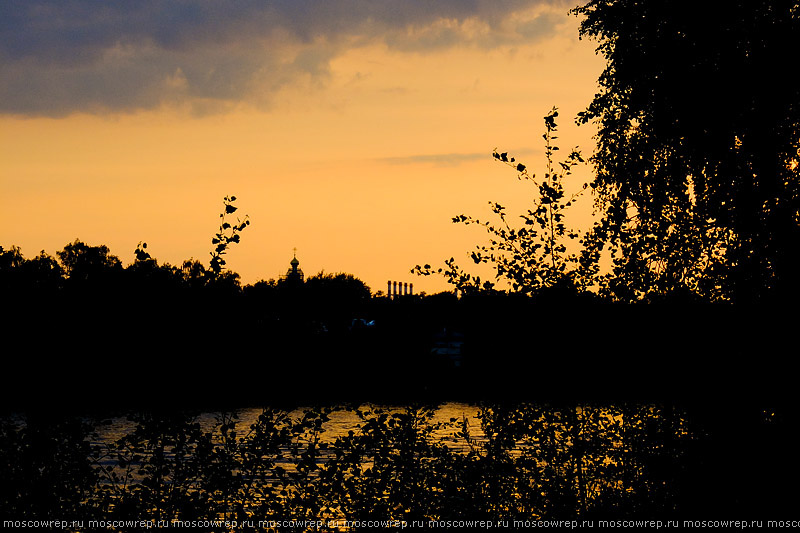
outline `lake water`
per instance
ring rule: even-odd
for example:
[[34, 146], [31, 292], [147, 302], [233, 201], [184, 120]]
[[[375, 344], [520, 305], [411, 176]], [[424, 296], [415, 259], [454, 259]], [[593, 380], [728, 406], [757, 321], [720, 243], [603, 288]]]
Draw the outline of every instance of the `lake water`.
[[[432, 425], [442, 424], [441, 428], [434, 431], [434, 435], [438, 437], [449, 446], [456, 448], [464, 448], [467, 444], [462, 440], [452, 437], [457, 429], [452, 422], [454, 418], [459, 424], [466, 418], [471, 436], [480, 441], [483, 437], [477, 406], [464, 403], [450, 402], [439, 405], [430, 421]], [[357, 431], [363, 422], [351, 407], [333, 410], [328, 416], [329, 420], [323, 426], [324, 432], [321, 437], [323, 441], [332, 442], [338, 437], [347, 435], [349, 431]], [[118, 417], [105, 420], [96, 426], [98, 443], [106, 443], [118, 440], [134, 430], [137, 424], [126, 417]], [[263, 412], [262, 408], [245, 408], [232, 411], [237, 414], [236, 427], [239, 435], [245, 435]], [[197, 421], [204, 431], [210, 431], [219, 424], [219, 412], [206, 412], [197, 416]], [[365, 405], [358, 408], [364, 411], [371, 409], [383, 409], [392, 412], [399, 412], [405, 410], [400, 407], [390, 407]], [[306, 409], [301, 407], [288, 412], [292, 419], [299, 419]]]
[[[89, 438], [92, 450], [87, 462], [75, 461], [78, 467], [91, 466], [95, 476], [87, 476], [86, 487], [97, 510], [118, 507], [148, 514], [157, 500], [157, 512], [176, 513], [197, 494], [215, 501], [214, 513], [228, 513], [240, 508], [291, 514], [305, 504], [300, 495], [324, 489], [321, 502], [350, 505], [330, 512], [338, 516], [353, 516], [392, 497], [404, 505], [422, 505], [422, 501], [404, 499], [407, 492], [399, 485], [395, 493], [386, 488], [405, 475], [425, 481], [419, 487], [445, 487], [449, 495], [470, 494], [472, 479], [506, 479], [520, 484], [520, 494], [534, 495], [525, 501], [538, 517], [541, 495], [573, 511], [572, 495], [578, 505], [600, 505], [629, 498], [651, 499], [648, 487], [665, 487], [671, 478], [669, 472], [647, 471], [648, 464], [677, 464], [690, 437], [681, 417], [653, 406], [565, 406], [560, 408], [532, 405], [484, 410], [473, 404], [452, 402], [439, 405], [430, 418], [421, 419], [422, 431], [408, 431], [402, 420], [375, 420], [379, 415], [409, 412], [407, 408], [363, 405], [331, 410], [320, 433], [309, 429], [318, 418], [301, 408], [279, 414], [272, 411], [259, 422], [263, 408], [236, 409], [236, 441], [223, 440], [219, 424], [229, 422], [231, 412], [205, 412], [190, 418], [174, 412], [151, 417], [121, 416], [103, 419], [85, 419], [95, 427]], [[367, 423], [366, 439], [346, 440], [332, 446], [316, 447], [317, 437], [331, 443], [353, 431], [357, 436]], [[491, 441], [483, 435], [479, 415], [487, 415], [487, 426], [497, 437]], [[493, 497], [507, 505], [505, 491], [480, 493], [491, 502]], [[57, 452], [43, 457], [44, 464], [60, 464], [61, 456]], [[65, 438], [84, 439], [86, 434], [68, 429], [64, 432]], [[421, 438], [450, 448], [418, 446]], [[474, 443], [459, 435], [465, 421]], [[471, 513], [471, 500], [455, 498], [467, 506], [458, 512]], [[74, 440], [66, 440], [67, 450], [76, 449]], [[198, 426], [211, 440], [197, 434]], [[254, 424], [258, 432], [248, 435]], [[367, 415], [361, 418], [356, 407]]]

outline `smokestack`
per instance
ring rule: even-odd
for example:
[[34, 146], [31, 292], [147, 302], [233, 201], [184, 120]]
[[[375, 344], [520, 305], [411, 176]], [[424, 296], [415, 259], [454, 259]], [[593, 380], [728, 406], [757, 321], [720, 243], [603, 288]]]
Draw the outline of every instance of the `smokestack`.
[[409, 294], [412, 295], [413, 295], [413, 283], [409, 284]]
[[392, 283], [391, 281], [387, 281], [387, 295], [391, 300], [392, 294]]

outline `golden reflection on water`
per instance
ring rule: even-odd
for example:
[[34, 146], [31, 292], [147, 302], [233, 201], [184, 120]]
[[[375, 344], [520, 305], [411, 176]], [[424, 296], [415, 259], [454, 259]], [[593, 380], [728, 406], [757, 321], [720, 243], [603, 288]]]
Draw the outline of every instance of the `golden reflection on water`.
[[[246, 515], [270, 512], [299, 513], [314, 499], [327, 519], [344, 519], [368, 512], [391, 518], [404, 517], [420, 506], [430, 518], [445, 516], [449, 505], [421, 503], [423, 497], [445, 502], [459, 494], [457, 501], [475, 501], [474, 505], [486, 505], [484, 512], [498, 516], [523, 516], [535, 519], [568, 509], [578, 515], [609, 506], [640, 505], [669, 497], [670, 465], [679, 459], [682, 447], [691, 436], [683, 416], [674, 409], [650, 405], [550, 407], [530, 404], [512, 406], [447, 403], [435, 409], [399, 407], [366, 406], [315, 411], [298, 409], [285, 413], [246, 408], [233, 413], [203, 413], [192, 420], [215, 448], [207, 461], [222, 461], [237, 488], [233, 494], [212, 492], [215, 502], [224, 507], [237, 500], [236, 508]], [[114, 495], [110, 475], [103, 481], [113, 505], [153, 483], [153, 472], [164, 471], [156, 481], [170, 488], [184, 482], [189, 493], [207, 490], [201, 478], [185, 480], [179, 463], [193, 464], [191, 456], [181, 456], [174, 442], [153, 433], [144, 440], [132, 441], [136, 459], [123, 465], [113, 453], [105, 454], [101, 466], [108, 471], [127, 471], [128, 487]], [[110, 449], [141, 428], [134, 422], [117, 419], [100, 428], [94, 446]], [[160, 453], [158, 465], [153, 468], [154, 454]]]

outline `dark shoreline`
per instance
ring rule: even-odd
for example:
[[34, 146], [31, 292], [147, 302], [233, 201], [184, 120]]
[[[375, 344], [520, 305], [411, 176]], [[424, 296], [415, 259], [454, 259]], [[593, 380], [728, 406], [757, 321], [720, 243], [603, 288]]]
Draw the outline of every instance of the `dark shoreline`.
[[[645, 402], [690, 404], [794, 402], [795, 382], [790, 353], [794, 344], [791, 316], [771, 310], [742, 312], [725, 307], [656, 308], [645, 306], [598, 305], [569, 308], [504, 308], [500, 313], [468, 304], [452, 309], [425, 309], [422, 302], [409, 302], [409, 308], [377, 317], [375, 327], [309, 333], [302, 322], [286, 327], [243, 327], [235, 338], [209, 338], [203, 323], [168, 330], [145, 322], [109, 320], [97, 315], [41, 317], [35, 320], [7, 320], [2, 405], [6, 408], [94, 405], [131, 407], [170, 404], [191, 406], [213, 404], [237, 406], [268, 403], [372, 401], [387, 403], [454, 401], [522, 401]], [[435, 335], [445, 329], [464, 335], [458, 363], [430, 352]], [[90, 333], [80, 326], [84, 320], [95, 325]]]

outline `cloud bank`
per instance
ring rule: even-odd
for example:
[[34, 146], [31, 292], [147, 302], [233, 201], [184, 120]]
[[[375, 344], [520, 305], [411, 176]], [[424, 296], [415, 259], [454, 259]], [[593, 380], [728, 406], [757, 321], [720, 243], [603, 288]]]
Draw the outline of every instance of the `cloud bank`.
[[0, 3], [0, 113], [35, 116], [61, 116], [76, 112], [126, 112], [168, 105], [188, 105], [197, 112], [214, 111], [243, 101], [266, 106], [275, 93], [302, 78], [324, 82], [330, 73], [330, 61], [351, 48], [380, 42], [392, 50], [420, 54], [455, 46], [486, 48], [532, 42], [552, 34], [565, 20], [570, 5], [562, 0], [196, 0], [144, 0], [133, 2], [112, 2], [97, 0], [11, 0]]

